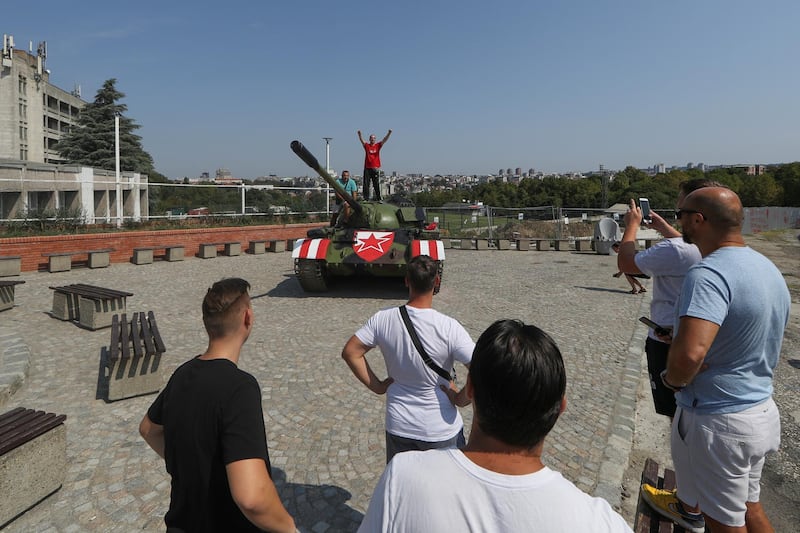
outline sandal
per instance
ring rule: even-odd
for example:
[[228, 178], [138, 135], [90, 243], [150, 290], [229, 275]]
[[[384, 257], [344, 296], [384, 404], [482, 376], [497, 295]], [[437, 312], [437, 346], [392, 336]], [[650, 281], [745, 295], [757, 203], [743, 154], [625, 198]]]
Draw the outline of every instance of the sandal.
[[637, 290], [633, 289], [629, 291], [629, 294], [637, 294], [638, 292]]
[[642, 293], [647, 292], [646, 288], [643, 287], [637, 292]]

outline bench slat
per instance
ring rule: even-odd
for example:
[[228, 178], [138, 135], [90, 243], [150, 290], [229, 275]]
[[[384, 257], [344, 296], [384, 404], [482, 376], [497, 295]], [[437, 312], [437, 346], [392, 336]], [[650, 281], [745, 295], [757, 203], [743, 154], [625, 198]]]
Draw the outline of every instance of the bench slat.
[[155, 349], [157, 353], [166, 353], [166, 348], [158, 329], [153, 311], [149, 311], [148, 314], [149, 319], [149, 323], [155, 345]]
[[141, 320], [143, 313], [133, 313], [130, 325], [130, 330], [133, 348], [134, 357], [141, 357], [142, 353], [141, 336], [143, 328], [142, 320]]
[[116, 314], [112, 318], [112, 323], [111, 340], [109, 348], [109, 359], [113, 361], [119, 358], [120, 344], [120, 316]]
[[27, 409], [19, 408], [21, 410], [14, 410], [13, 424], [5, 425], [3, 430], [0, 434], [0, 455], [4, 454], [30, 441], [63, 423], [67, 415], [60, 415]]
[[151, 325], [148, 320], [144, 312], [140, 313], [140, 320], [143, 330], [142, 335], [145, 346], [145, 350], [148, 355], [155, 354], [156, 350], [153, 341], [151, 329]]
[[120, 326], [120, 337], [121, 345], [122, 359], [126, 359], [130, 358], [130, 345], [129, 341], [130, 337], [129, 332], [129, 325], [126, 314], [122, 314]]

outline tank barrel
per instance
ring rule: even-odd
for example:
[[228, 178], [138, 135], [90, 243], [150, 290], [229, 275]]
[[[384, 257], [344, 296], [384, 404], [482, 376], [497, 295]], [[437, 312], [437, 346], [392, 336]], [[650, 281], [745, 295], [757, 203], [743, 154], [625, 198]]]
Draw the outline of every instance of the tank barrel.
[[319, 163], [315, 157], [303, 144], [296, 140], [290, 143], [291, 150], [299, 157], [336, 191], [353, 209], [358, 215], [362, 214], [363, 210], [362, 206], [334, 179], [329, 174]]

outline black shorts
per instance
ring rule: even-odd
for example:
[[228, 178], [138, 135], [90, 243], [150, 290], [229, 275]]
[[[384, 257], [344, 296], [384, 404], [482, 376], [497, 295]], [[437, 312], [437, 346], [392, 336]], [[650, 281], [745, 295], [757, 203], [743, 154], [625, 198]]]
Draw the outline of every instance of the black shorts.
[[648, 372], [654, 403], [656, 413], [666, 416], [674, 417], [676, 409], [675, 393], [664, 385], [660, 377], [661, 372], [666, 369], [667, 357], [670, 345], [653, 339], [648, 337], [646, 341], [645, 350], [647, 357]]

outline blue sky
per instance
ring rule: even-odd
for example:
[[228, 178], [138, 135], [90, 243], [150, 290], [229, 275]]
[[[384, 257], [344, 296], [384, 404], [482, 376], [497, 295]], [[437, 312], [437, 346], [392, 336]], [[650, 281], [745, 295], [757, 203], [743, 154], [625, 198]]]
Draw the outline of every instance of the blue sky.
[[364, 155], [355, 131], [383, 136], [390, 127], [394, 131], [382, 154], [384, 171], [486, 174], [508, 167], [549, 171], [586, 170], [627, 166], [788, 162], [800, 159], [800, 68], [799, 2], [738, 0], [614, 1], [436, 1], [373, 2], [329, 1], [282, 2], [275, 0], [97, 2], [93, 0], [70, 3], [47, 1], [35, 4], [14, 2], [4, 7], [0, 31], [14, 35], [18, 49], [47, 40], [51, 82], [68, 91], [79, 83], [84, 100], [91, 100], [105, 79], [116, 78], [130, 116], [139, 124], [144, 147], [153, 156], [158, 170], [171, 178], [192, 177], [222, 167], [245, 179], [267, 174], [302, 175], [312, 173], [288, 148], [298, 138], [324, 163], [324, 136], [331, 136], [331, 167], [360, 173]]

